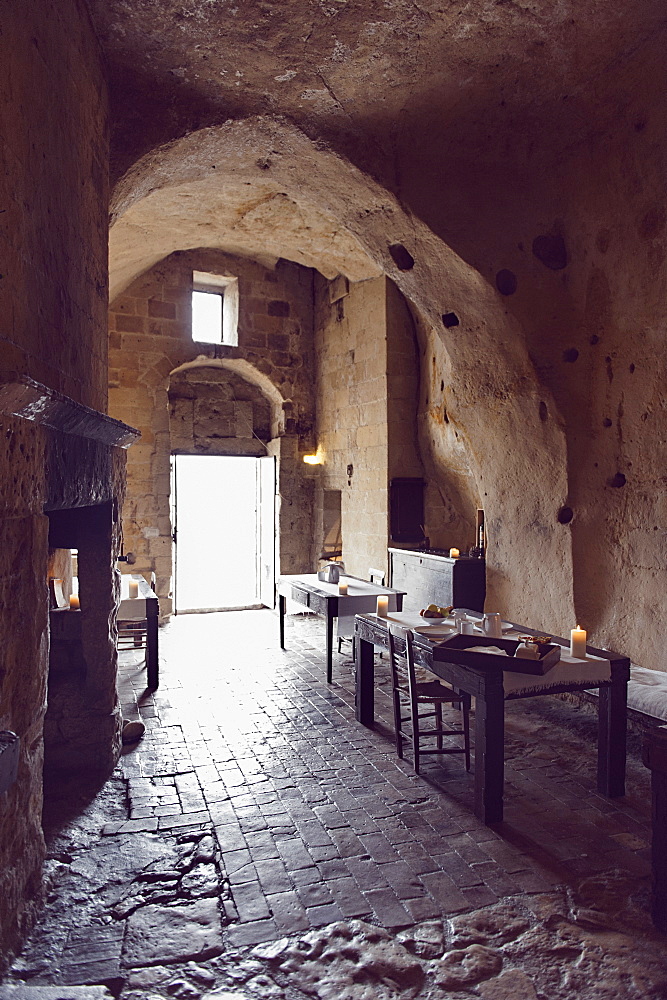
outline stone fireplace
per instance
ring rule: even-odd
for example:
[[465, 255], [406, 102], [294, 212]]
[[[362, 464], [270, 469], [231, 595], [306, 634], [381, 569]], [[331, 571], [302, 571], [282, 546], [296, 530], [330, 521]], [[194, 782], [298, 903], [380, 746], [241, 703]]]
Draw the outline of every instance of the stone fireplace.
[[[0, 543], [7, 570], [0, 579], [0, 729], [19, 737], [16, 778], [3, 793], [0, 814], [0, 952], [10, 951], [30, 924], [41, 897], [41, 866], [44, 850], [41, 822], [44, 778], [57, 773], [107, 775], [119, 754], [121, 721], [116, 692], [115, 618], [119, 583], [115, 566], [120, 548], [120, 510], [124, 492], [126, 449], [139, 436], [137, 431], [18, 373], [2, 371], [0, 377]], [[71, 549], [77, 549], [81, 610], [50, 609], [48, 579]]]

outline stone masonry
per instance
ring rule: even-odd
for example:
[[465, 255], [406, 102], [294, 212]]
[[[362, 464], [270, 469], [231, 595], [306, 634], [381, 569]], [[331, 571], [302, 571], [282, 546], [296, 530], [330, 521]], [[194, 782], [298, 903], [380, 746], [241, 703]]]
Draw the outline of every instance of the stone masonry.
[[[232, 382], [246, 381], [246, 390], [237, 401], [260, 395], [273, 411], [272, 433], [280, 438], [268, 449], [279, 457], [279, 488], [282, 500], [279, 524], [281, 572], [296, 572], [310, 570], [309, 538], [311, 533], [312, 489], [299, 458], [312, 447], [314, 408], [312, 377], [312, 271], [282, 260], [271, 267], [211, 250], [176, 252], [139, 278], [111, 304], [110, 316], [110, 414], [141, 429], [142, 439], [128, 454], [128, 496], [123, 515], [125, 549], [137, 554], [136, 571], [155, 572], [163, 616], [171, 612], [172, 530], [169, 506], [169, 461], [172, 450], [188, 451], [189, 431], [183, 441], [183, 404], [176, 404], [177, 388], [189, 372], [190, 387], [212, 381], [211, 368], [227, 371]], [[191, 340], [191, 294], [193, 270], [238, 275], [239, 303], [238, 347], [197, 344]], [[247, 428], [243, 434], [236, 431], [236, 418], [242, 420], [242, 409], [237, 406], [233, 432], [224, 433], [225, 421], [222, 409], [204, 431], [203, 438], [218, 437], [216, 452], [257, 454], [257, 442]], [[198, 381], [193, 381], [192, 364], [203, 369]], [[169, 411], [170, 387], [172, 391], [172, 423]], [[258, 429], [261, 437], [262, 419], [258, 408]], [[242, 437], [253, 440], [243, 450]], [[204, 406], [204, 391], [199, 395], [200, 408]], [[198, 451], [193, 432], [192, 451]], [[226, 450], [220, 439], [229, 438]]]

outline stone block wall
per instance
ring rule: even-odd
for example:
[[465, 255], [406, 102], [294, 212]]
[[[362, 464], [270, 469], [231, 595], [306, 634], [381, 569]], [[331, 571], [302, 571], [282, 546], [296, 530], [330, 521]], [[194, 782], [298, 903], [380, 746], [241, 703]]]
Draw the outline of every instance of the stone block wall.
[[[175, 252], [132, 283], [111, 305], [109, 320], [110, 367], [109, 402], [111, 415], [141, 429], [142, 439], [128, 455], [128, 493], [123, 515], [124, 548], [138, 555], [133, 571], [156, 573], [162, 616], [171, 612], [172, 535], [169, 474], [171, 453], [263, 454], [266, 450], [261, 444], [280, 437], [278, 452], [281, 501], [279, 567], [282, 572], [301, 572], [310, 568], [312, 493], [299, 455], [312, 446], [314, 421], [312, 322], [313, 271], [281, 260], [271, 267], [209, 249]], [[208, 345], [192, 342], [191, 323], [192, 271], [237, 276], [239, 292], [238, 346]], [[283, 518], [299, 526], [295, 537], [284, 531]], [[249, 409], [252, 403], [252, 434]]]
[[323, 539], [323, 490], [341, 490], [342, 556], [348, 572], [366, 578], [370, 567], [387, 569], [387, 549], [389, 542], [389, 483], [392, 478], [412, 477], [425, 478], [426, 533], [434, 545], [443, 544], [449, 530], [448, 517], [438, 489], [425, 472], [418, 437], [419, 387], [420, 380], [419, 347], [409, 308], [397, 288], [386, 277], [351, 284], [342, 296], [340, 281], [328, 282], [319, 278], [316, 284], [316, 330], [318, 413], [317, 440], [324, 453], [324, 464], [316, 467], [316, 512], [318, 531], [314, 539], [314, 560], [319, 555]]
[[[316, 282], [315, 327], [318, 408], [317, 441], [324, 454], [324, 464], [316, 467], [319, 488], [341, 490], [341, 509], [343, 560], [349, 573], [366, 578], [370, 567], [386, 567], [388, 530], [388, 441], [387, 406], [386, 281], [381, 278], [350, 284], [349, 291], [338, 298], [341, 289], [319, 277]], [[316, 559], [323, 539], [315, 538]]]
[[[0, 369], [19, 371], [75, 400], [103, 411], [106, 407], [107, 185], [107, 97], [96, 36], [91, 28], [87, 8], [80, 0], [35, 0], [31, 4], [7, 0], [2, 11], [3, 68], [0, 80], [0, 207], [0, 242], [2, 263], [0, 285]], [[44, 844], [41, 830], [43, 733], [48, 667], [48, 520], [42, 511], [48, 495], [46, 435], [31, 422], [0, 416], [0, 728], [16, 732], [22, 741], [18, 780], [0, 800], [0, 967], [14, 950], [33, 919], [39, 901]]]
[[18, 0], [3, 3], [3, 79], [0, 83], [0, 118], [8, 130], [2, 137], [3, 168], [0, 174], [2, 277], [0, 284], [0, 315], [11, 318], [0, 333], [0, 368], [20, 371], [80, 402], [103, 411], [106, 407], [107, 343], [99, 334], [105, 322], [107, 292], [108, 184], [107, 98], [97, 42], [82, 0], [36, 0], [28, 5]]
[[266, 443], [271, 439], [272, 409], [269, 401], [258, 386], [248, 382], [235, 372], [222, 368], [210, 366], [198, 366], [182, 370], [170, 379], [169, 395], [171, 451], [189, 454], [241, 454], [262, 456], [266, 454]]

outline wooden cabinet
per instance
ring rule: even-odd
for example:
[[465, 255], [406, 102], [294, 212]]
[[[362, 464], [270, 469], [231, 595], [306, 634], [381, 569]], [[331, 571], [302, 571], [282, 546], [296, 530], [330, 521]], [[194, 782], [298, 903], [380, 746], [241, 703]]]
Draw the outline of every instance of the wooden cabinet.
[[407, 593], [404, 602], [404, 610], [419, 610], [431, 603], [446, 606], [463, 607], [483, 612], [486, 587], [485, 578], [485, 560], [466, 557], [453, 558], [433, 553], [389, 547], [390, 585]]

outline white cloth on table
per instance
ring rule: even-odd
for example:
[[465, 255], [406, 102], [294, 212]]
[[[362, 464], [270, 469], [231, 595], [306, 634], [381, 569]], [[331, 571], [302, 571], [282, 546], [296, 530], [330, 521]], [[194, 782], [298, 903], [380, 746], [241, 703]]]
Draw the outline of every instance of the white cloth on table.
[[551, 688], [574, 685], [586, 689], [587, 684], [594, 687], [611, 679], [611, 665], [610, 660], [590, 655], [584, 660], [571, 657], [566, 648], [562, 647], [560, 661], [544, 675], [533, 675], [510, 671], [503, 671], [503, 684], [506, 698], [516, 697], [522, 694], [547, 692]]

